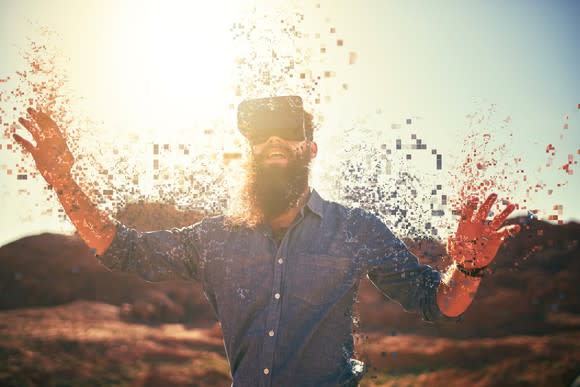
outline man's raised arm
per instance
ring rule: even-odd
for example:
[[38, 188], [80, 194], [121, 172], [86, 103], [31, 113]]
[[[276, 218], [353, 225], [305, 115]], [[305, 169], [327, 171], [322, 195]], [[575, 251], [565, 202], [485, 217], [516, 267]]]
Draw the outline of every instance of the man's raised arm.
[[46, 181], [54, 188], [65, 211], [75, 226], [79, 234], [88, 246], [96, 250], [97, 255], [103, 254], [112, 242], [116, 232], [116, 225], [107, 213], [99, 210], [73, 179], [71, 175], [71, 169], [74, 163], [74, 158], [67, 145], [66, 141], [56, 123], [45, 113], [29, 108], [28, 113], [32, 120], [20, 118], [19, 122], [30, 132], [35, 142], [36, 146], [15, 133], [13, 138], [28, 152], [33, 156], [37, 168]]

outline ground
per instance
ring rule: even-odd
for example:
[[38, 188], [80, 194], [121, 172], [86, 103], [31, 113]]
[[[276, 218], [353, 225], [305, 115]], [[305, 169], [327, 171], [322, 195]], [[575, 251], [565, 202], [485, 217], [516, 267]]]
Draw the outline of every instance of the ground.
[[[0, 312], [0, 386], [33, 386], [37, 385], [82, 386], [120, 385], [125, 386], [230, 386], [231, 380], [218, 327], [190, 328], [180, 324], [147, 325], [130, 323], [120, 319], [120, 307], [94, 302], [79, 301], [60, 306], [18, 309]], [[369, 366], [369, 371], [361, 386], [554, 386], [570, 386], [576, 376], [580, 362], [580, 331], [538, 336], [517, 336], [477, 339], [454, 339], [407, 335], [387, 335], [376, 333], [360, 332], [359, 355]]]

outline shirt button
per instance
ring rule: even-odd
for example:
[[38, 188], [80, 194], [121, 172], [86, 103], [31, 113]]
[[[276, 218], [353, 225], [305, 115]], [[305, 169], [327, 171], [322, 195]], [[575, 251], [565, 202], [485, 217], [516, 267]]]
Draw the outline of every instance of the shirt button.
[[280, 299], [281, 296], [280, 293], [277, 293], [274, 295], [275, 299]]
[[268, 333], [269, 336], [272, 337], [274, 336], [274, 331], [272, 330], [271, 329]]
[[267, 375], [271, 372], [270, 371], [268, 368], [264, 368], [263, 371], [264, 374]]
[[283, 258], [279, 258], [278, 261], [279, 264], [282, 264], [284, 262]]

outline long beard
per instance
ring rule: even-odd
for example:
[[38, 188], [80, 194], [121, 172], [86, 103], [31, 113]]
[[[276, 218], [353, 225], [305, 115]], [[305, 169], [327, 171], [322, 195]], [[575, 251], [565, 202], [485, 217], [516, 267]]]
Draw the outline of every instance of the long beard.
[[254, 158], [251, 162], [248, 178], [245, 189], [246, 208], [253, 214], [253, 218], [260, 221], [268, 221], [282, 214], [291, 208], [297, 205], [308, 187], [310, 156], [306, 150], [295, 154], [287, 150], [288, 162], [285, 166], [265, 164], [261, 158]]

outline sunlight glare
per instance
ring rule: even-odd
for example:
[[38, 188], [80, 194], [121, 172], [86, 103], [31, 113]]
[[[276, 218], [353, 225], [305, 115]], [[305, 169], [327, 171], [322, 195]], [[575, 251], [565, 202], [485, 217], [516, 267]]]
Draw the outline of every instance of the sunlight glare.
[[221, 2], [203, 3], [203, 10], [194, 2], [130, 2], [116, 7], [117, 19], [113, 20], [106, 43], [111, 45], [104, 49], [103, 68], [104, 76], [109, 87], [103, 87], [99, 98], [103, 106], [107, 106], [115, 127], [122, 130], [134, 130], [153, 129], [168, 134], [180, 129], [191, 127], [196, 122], [206, 122], [223, 115], [230, 92], [230, 78], [232, 62], [231, 38], [228, 32], [235, 13], [232, 5]]

